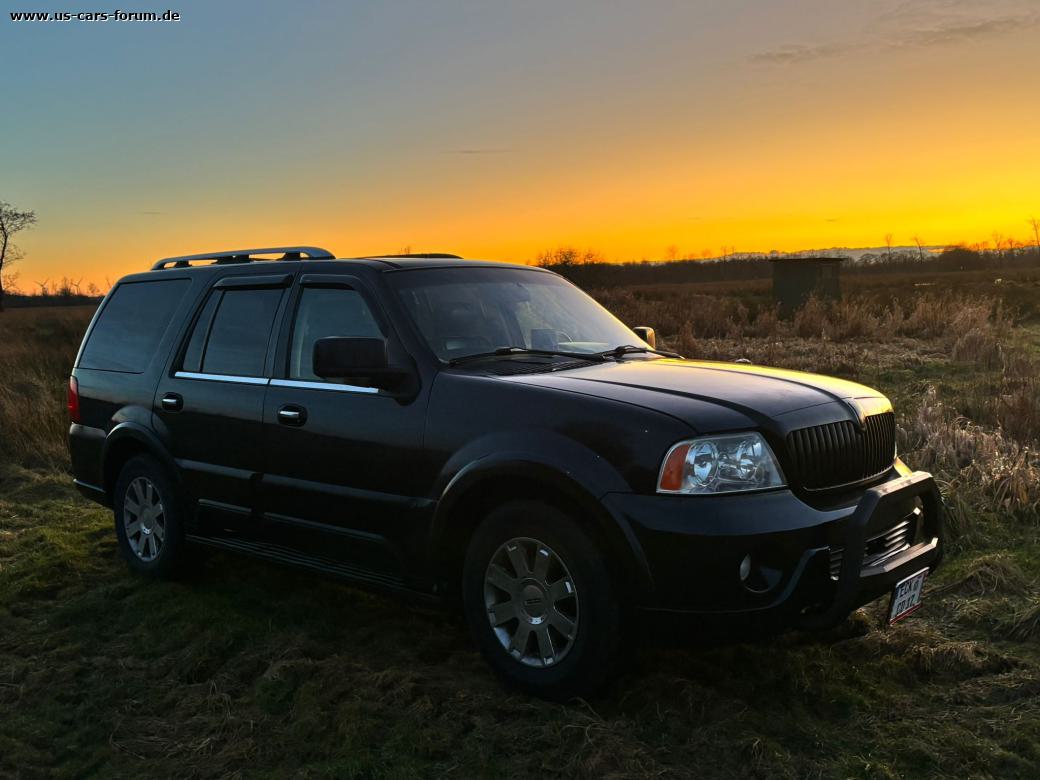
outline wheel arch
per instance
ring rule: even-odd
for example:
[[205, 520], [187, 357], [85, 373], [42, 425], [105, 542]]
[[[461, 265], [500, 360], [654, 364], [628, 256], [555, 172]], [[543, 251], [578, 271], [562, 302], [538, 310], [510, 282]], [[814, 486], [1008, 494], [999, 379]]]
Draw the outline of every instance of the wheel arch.
[[143, 454], [152, 456], [167, 469], [173, 479], [179, 483], [179, 474], [173, 459], [156, 435], [145, 427], [136, 422], [123, 422], [116, 426], [106, 438], [102, 457], [103, 469], [102, 473], [103, 481], [102, 486], [110, 502], [113, 500], [113, 492], [120, 473], [124, 465], [132, 458]]
[[627, 521], [613, 514], [597, 497], [571, 475], [551, 464], [523, 458], [512, 457], [488, 462], [478, 462], [461, 471], [448, 485], [439, 501], [432, 521], [430, 538], [431, 566], [437, 580], [448, 585], [449, 594], [455, 592], [460, 579], [466, 550], [474, 532], [492, 509], [511, 501], [528, 500], [544, 501], [569, 514], [600, 543], [616, 563], [627, 584], [644, 591], [651, 591], [653, 584], [646, 557]]

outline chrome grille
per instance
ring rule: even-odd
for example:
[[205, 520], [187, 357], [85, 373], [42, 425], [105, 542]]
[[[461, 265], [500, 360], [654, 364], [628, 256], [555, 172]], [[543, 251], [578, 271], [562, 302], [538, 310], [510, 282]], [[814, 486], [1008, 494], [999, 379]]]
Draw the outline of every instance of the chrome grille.
[[787, 437], [787, 448], [794, 472], [793, 479], [798, 481], [805, 490], [818, 491], [866, 481], [885, 472], [892, 465], [895, 455], [895, 420], [892, 411], [866, 417], [862, 431], [853, 421], [843, 421], [792, 431]]
[[910, 519], [905, 519], [886, 532], [867, 541], [863, 562], [863, 567], [868, 568], [882, 563], [889, 558], [909, 547], [912, 530], [912, 525]]
[[842, 558], [845, 548], [840, 546], [838, 547], [830, 547], [829, 560], [830, 579], [837, 581], [840, 575], [842, 564]]
[[[918, 520], [923, 512], [918, 507], [892, 527], [866, 541], [862, 563], [864, 569], [879, 565], [910, 547], [915, 534]], [[829, 568], [831, 580], [839, 579], [845, 547], [838, 546], [829, 548]]]

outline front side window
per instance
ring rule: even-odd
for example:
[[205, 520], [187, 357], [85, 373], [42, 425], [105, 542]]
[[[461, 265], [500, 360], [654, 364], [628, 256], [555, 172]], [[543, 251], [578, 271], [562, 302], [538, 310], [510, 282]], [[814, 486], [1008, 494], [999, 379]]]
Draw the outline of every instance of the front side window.
[[263, 375], [268, 347], [275, 317], [283, 292], [279, 287], [278, 288], [217, 290], [212, 293], [196, 321], [192, 334], [189, 339], [182, 366], [184, 371], [233, 376], [258, 377]]
[[535, 270], [455, 267], [413, 270], [392, 274], [391, 282], [422, 335], [439, 358], [446, 361], [509, 347], [582, 353], [594, 353], [625, 345], [646, 346], [633, 332], [584, 292], [556, 275]]
[[380, 338], [384, 336], [371, 310], [360, 293], [354, 289], [340, 288], [303, 288], [294, 325], [289, 360], [289, 375], [291, 379], [310, 381], [324, 381], [313, 372], [313, 354], [315, 341], [327, 337], [345, 337]]
[[142, 282], [121, 283], [106, 302], [85, 346], [79, 364], [81, 368], [133, 373], [141, 373], [145, 371], [173, 317], [173, 313], [190, 286], [188, 279], [171, 279]]

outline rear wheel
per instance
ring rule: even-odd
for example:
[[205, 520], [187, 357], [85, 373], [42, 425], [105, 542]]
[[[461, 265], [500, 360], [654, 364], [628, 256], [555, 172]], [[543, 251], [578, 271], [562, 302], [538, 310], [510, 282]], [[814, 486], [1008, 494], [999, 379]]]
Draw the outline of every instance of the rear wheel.
[[564, 512], [540, 501], [513, 502], [492, 512], [475, 532], [468, 549], [463, 574], [463, 603], [469, 628], [487, 661], [504, 680], [531, 693], [551, 699], [565, 699], [594, 692], [615, 672], [624, 646], [622, 619], [624, 611], [605, 556], [598, 543]]
[[150, 456], [142, 455], [128, 460], [119, 475], [113, 495], [115, 530], [123, 556], [134, 571], [154, 576], [162, 577], [171, 575], [182, 558], [183, 531], [181, 503], [173, 482], [158, 462]]

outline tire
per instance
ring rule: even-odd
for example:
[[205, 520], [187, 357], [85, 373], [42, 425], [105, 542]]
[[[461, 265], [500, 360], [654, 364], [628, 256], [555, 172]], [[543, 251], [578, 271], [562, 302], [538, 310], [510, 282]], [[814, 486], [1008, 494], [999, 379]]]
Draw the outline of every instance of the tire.
[[120, 549], [130, 568], [137, 573], [159, 578], [170, 578], [180, 567], [184, 556], [183, 503], [174, 483], [165, 469], [153, 457], [142, 455], [130, 459], [123, 467], [117, 480], [113, 495], [115, 529]]
[[600, 546], [569, 515], [544, 502], [517, 500], [494, 510], [478, 527], [468, 546], [463, 572], [462, 593], [465, 618], [472, 635], [487, 662], [506, 683], [538, 696], [558, 701], [593, 694], [614, 675], [624, 654], [624, 607], [607, 558]]

